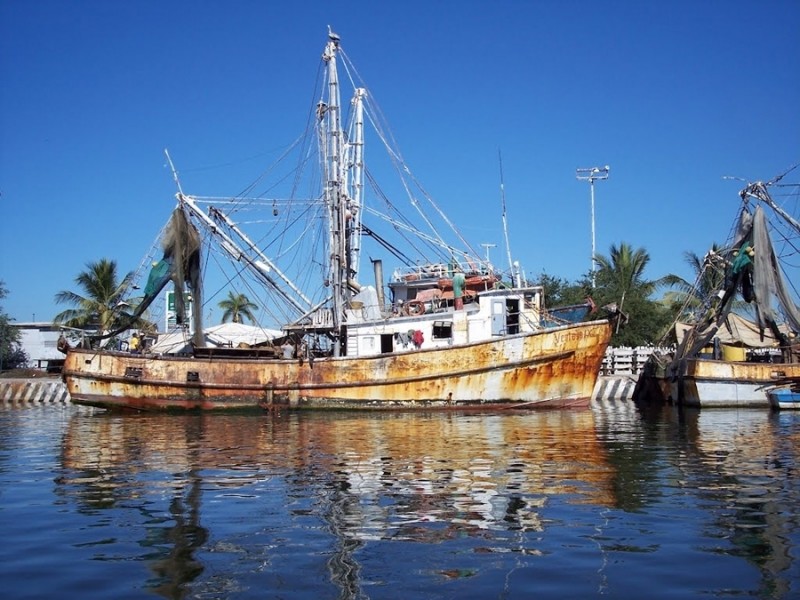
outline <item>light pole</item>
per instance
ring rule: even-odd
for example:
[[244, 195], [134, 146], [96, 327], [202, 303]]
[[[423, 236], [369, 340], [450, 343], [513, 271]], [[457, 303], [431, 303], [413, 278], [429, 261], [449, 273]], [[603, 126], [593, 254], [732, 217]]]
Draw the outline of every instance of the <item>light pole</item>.
[[604, 180], [608, 178], [610, 168], [607, 164], [605, 167], [579, 168], [576, 171], [576, 179], [583, 181], [589, 181], [590, 185], [591, 209], [591, 234], [592, 238], [591, 257], [591, 278], [592, 288], [595, 288], [595, 258], [596, 254], [595, 239], [595, 214], [594, 183], [595, 180]]
[[481, 246], [484, 247], [486, 253], [486, 257], [487, 269], [491, 269], [491, 266], [489, 253], [490, 249], [496, 247], [496, 244], [486, 243], [482, 243]]

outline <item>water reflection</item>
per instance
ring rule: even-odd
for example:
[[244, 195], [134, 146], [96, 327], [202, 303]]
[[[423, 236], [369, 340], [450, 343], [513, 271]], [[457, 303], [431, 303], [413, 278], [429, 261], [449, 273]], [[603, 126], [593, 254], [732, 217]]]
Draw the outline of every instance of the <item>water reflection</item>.
[[[90, 414], [70, 420], [64, 437], [61, 494], [73, 497], [85, 512], [135, 506], [143, 517], [146, 536], [141, 541], [156, 574], [155, 590], [170, 598], [180, 586], [193, 580], [202, 570], [193, 554], [209, 537], [201, 522], [204, 493], [232, 490], [250, 495], [259, 482], [275, 477], [283, 479], [287, 497], [314, 498], [314, 503], [288, 502], [291, 517], [312, 513], [323, 519], [335, 546], [329, 563], [332, 579], [349, 595], [356, 595], [359, 566], [353, 554], [368, 540], [387, 539], [433, 544], [463, 536], [482, 536], [482, 531], [541, 531], [544, 527], [540, 511], [549, 495], [574, 495], [577, 501], [612, 506], [616, 504], [606, 452], [595, 436], [593, 414], [587, 411], [498, 416], [394, 414], [390, 415], [215, 415], [165, 416]], [[150, 510], [160, 497], [169, 500], [168, 515]]]
[[[424, 414], [126, 415], [86, 411], [74, 412], [64, 428], [56, 493], [98, 521], [98, 539], [92, 541], [99, 560], [118, 560], [107, 553], [110, 535], [128, 536], [152, 574], [145, 588], [164, 597], [225, 596], [247, 586], [254, 573], [274, 594], [307, 587], [310, 598], [319, 596], [319, 582], [284, 578], [287, 565], [296, 573], [315, 573], [315, 562], [323, 561], [329, 583], [341, 598], [367, 597], [364, 578], [374, 578], [381, 544], [389, 543], [401, 562], [405, 551], [431, 557], [431, 572], [443, 580], [471, 579], [487, 563], [462, 557], [494, 554], [509, 571], [532, 566], [525, 561], [560, 551], [546, 533], [571, 527], [580, 532], [580, 542], [598, 549], [583, 560], [600, 567], [601, 589], [613, 573], [614, 557], [660, 553], [665, 533], [652, 514], [697, 514], [702, 555], [737, 556], [756, 566], [762, 576], [757, 594], [772, 597], [789, 596], [797, 532], [797, 453], [800, 430], [797, 421], [756, 411], [690, 412], [669, 407], [642, 414], [627, 406], [619, 410], [561, 411], [496, 415]], [[459, 561], [448, 560], [423, 548], [445, 547]]]
[[782, 597], [789, 592], [787, 581], [779, 576], [791, 567], [791, 541], [787, 534], [792, 527], [796, 528], [797, 508], [800, 504], [798, 489], [790, 483], [797, 477], [799, 430], [788, 426], [795, 415], [772, 413], [766, 415], [758, 411], [727, 411], [716, 415], [708, 411], [704, 413], [695, 410], [683, 412], [687, 442], [683, 470], [690, 476], [685, 484], [696, 489], [700, 498], [713, 505], [717, 519], [709, 535], [733, 545], [735, 553], [754, 562], [765, 574], [759, 593], [766, 597]]
[[[757, 566], [762, 574], [758, 597], [786, 597], [790, 592], [788, 575], [792, 567], [794, 546], [788, 533], [798, 529], [797, 508], [800, 503], [800, 488], [796, 485], [800, 444], [800, 415], [753, 410], [701, 410], [658, 407], [646, 411], [641, 417], [640, 440], [635, 444], [620, 443], [620, 418], [602, 422], [610, 413], [603, 413], [598, 419], [598, 431], [605, 431], [610, 463], [615, 464], [619, 481], [635, 492], [618, 496], [628, 510], [644, 507], [666, 492], [673, 496], [681, 496], [678, 506], [682, 507], [688, 497], [712, 518], [703, 534], [715, 543], [705, 548], [705, 552], [729, 554], [741, 557]], [[635, 474], [626, 481], [624, 464]], [[670, 486], [664, 487], [664, 476], [670, 477]]]

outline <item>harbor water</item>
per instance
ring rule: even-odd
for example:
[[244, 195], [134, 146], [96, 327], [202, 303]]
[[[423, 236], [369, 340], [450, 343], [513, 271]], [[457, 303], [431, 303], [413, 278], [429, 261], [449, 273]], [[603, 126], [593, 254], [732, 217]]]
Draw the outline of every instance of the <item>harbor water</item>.
[[344, 598], [792, 598], [800, 598], [800, 414], [749, 410], [688, 411], [666, 406], [644, 414], [625, 401], [577, 411], [507, 412], [500, 414], [422, 413], [201, 414], [181, 415], [117, 414], [69, 405], [0, 405], [0, 578], [5, 598], [231, 598], [333, 599]]

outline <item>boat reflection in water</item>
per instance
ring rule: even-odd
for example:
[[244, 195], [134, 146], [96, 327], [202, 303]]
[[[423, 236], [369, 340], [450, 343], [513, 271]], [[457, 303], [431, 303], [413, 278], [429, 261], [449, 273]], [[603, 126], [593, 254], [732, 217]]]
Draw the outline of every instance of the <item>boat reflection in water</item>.
[[[567, 589], [572, 597], [600, 591], [638, 597], [656, 584], [668, 589], [675, 569], [682, 573], [679, 591], [733, 590], [773, 597], [789, 597], [795, 580], [793, 558], [798, 546], [794, 512], [800, 498], [791, 473], [796, 470], [800, 427], [785, 414], [751, 411], [688, 411], [666, 406], [642, 415], [631, 407], [619, 412], [593, 409], [573, 411], [509, 412], [495, 415], [455, 413], [326, 413], [126, 415], [76, 410], [65, 425], [62, 470], [55, 492], [92, 521], [80, 530], [98, 538], [81, 543], [101, 560], [145, 563], [151, 575], [141, 587], [165, 597], [225, 597], [259, 589], [281, 597], [364, 597], [396, 591], [402, 595], [429, 595], [435, 590], [476, 597], [514, 596], [538, 589]], [[692, 569], [699, 561], [712, 561], [714, 568]]]
[[144, 520], [140, 543], [150, 549], [148, 556], [157, 579], [153, 587], [168, 596], [180, 586], [195, 579], [202, 569], [196, 555], [211, 537], [217, 540], [212, 550], [264, 554], [266, 548], [235, 549], [235, 544], [220, 541], [232, 522], [247, 519], [248, 538], [297, 527], [296, 519], [311, 518], [324, 522], [330, 548], [329, 573], [341, 589], [354, 592], [360, 568], [353, 554], [367, 540], [389, 540], [428, 544], [471, 535], [486, 542], [489, 552], [493, 537], [505, 538], [510, 531], [543, 531], [541, 508], [551, 496], [574, 495], [577, 501], [609, 506], [615, 503], [604, 451], [595, 437], [591, 410], [496, 416], [452, 414], [308, 415], [115, 415], [99, 413], [71, 419], [65, 436], [63, 493], [76, 497], [88, 510], [138, 507]]

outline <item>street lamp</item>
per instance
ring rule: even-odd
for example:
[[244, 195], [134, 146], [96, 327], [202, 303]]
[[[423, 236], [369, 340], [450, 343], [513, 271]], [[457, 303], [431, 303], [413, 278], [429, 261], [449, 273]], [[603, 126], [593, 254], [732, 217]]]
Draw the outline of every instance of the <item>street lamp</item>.
[[610, 168], [607, 164], [605, 167], [579, 168], [576, 171], [576, 179], [583, 181], [589, 181], [590, 185], [591, 207], [591, 234], [592, 238], [591, 271], [591, 278], [592, 288], [595, 288], [595, 258], [596, 254], [595, 245], [595, 214], [594, 183], [595, 180], [604, 180], [608, 178]]

